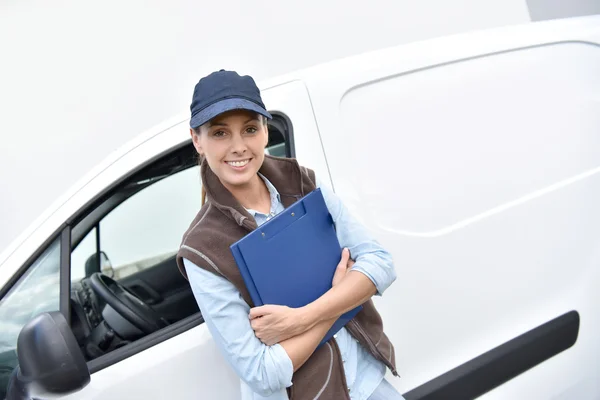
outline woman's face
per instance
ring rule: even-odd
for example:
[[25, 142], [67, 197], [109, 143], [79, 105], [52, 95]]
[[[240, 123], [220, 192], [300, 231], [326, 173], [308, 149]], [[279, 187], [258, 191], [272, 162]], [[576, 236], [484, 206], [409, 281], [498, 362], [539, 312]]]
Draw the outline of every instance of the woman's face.
[[254, 178], [261, 167], [264, 159], [264, 150], [268, 142], [268, 128], [259, 114], [244, 110], [234, 110], [220, 115], [200, 127], [199, 135], [192, 131], [193, 143], [198, 153], [206, 158], [208, 165], [226, 187], [238, 187], [246, 185]]

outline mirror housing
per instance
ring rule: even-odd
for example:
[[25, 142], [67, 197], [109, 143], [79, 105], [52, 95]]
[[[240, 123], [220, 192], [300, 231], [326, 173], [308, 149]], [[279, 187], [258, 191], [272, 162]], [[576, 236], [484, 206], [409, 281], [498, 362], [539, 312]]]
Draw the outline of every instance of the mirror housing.
[[60, 312], [46, 312], [35, 317], [23, 327], [18, 337], [17, 346], [17, 351], [19, 366], [14, 370], [9, 383], [6, 400], [17, 400], [37, 398], [53, 398], [67, 395], [83, 389], [91, 380], [89, 371], [86, 362], [66, 319]]

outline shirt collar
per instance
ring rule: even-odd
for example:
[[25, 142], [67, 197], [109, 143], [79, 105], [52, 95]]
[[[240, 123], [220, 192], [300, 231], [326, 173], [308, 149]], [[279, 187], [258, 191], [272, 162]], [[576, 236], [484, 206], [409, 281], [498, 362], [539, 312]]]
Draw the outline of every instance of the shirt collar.
[[[270, 210], [271, 212], [275, 210], [277, 204], [281, 202], [281, 198], [279, 193], [275, 187], [265, 176], [258, 172], [259, 177], [263, 180], [269, 192], [270, 196], [271, 203]], [[246, 209], [251, 216], [255, 218], [257, 214], [263, 214], [253, 209]]]

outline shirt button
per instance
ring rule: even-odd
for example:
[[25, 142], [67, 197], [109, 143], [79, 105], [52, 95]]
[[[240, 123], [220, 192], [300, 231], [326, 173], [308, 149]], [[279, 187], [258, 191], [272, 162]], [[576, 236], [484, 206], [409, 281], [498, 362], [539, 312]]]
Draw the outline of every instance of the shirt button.
[[349, 386], [348, 389], [347, 387], [349, 394], [351, 391], [350, 387]]
[[337, 334], [334, 334], [333, 338], [334, 336], [334, 339], [337, 339]]

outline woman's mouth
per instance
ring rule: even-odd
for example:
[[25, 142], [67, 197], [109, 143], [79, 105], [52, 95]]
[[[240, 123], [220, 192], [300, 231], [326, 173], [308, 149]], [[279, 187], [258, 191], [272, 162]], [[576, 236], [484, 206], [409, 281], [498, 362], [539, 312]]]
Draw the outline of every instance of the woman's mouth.
[[227, 161], [226, 162], [228, 165], [237, 170], [240, 170], [244, 168], [250, 161], [250, 159], [244, 159], [246, 160]]

